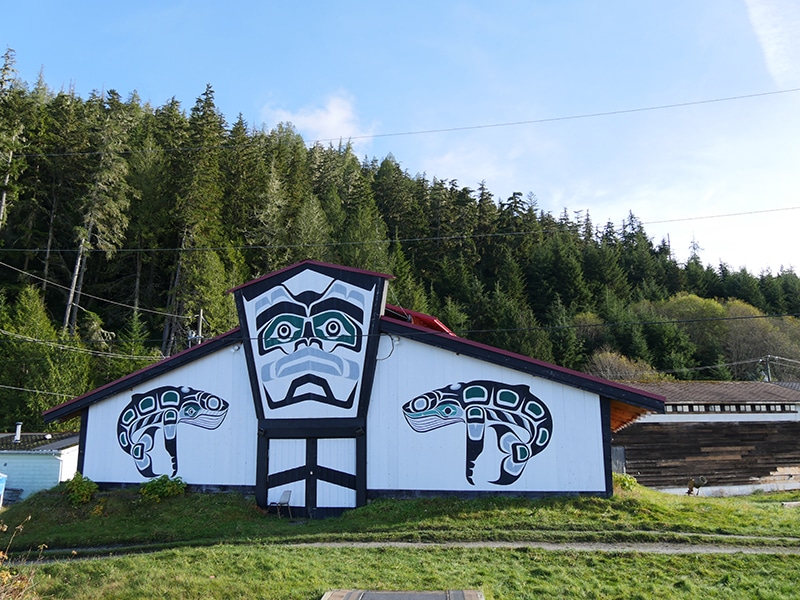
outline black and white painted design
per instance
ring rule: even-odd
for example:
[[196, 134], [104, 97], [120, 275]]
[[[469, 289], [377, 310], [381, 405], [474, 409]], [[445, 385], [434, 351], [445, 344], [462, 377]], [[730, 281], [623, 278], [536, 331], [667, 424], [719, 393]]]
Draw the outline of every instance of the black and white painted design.
[[365, 322], [369, 317], [370, 306], [364, 291], [339, 281], [331, 281], [329, 285], [318, 292], [309, 289], [295, 294], [285, 285], [278, 285], [256, 302], [256, 323], [259, 372], [269, 407], [273, 409], [308, 400], [343, 408], [352, 408], [362, 371]]
[[464, 423], [466, 427], [466, 479], [472, 486], [476, 459], [483, 453], [487, 426], [495, 433], [499, 458], [499, 477], [490, 483], [509, 486], [519, 479], [530, 459], [544, 450], [551, 440], [553, 427], [552, 417], [546, 405], [524, 385], [510, 385], [493, 381], [477, 380], [466, 383], [457, 383], [427, 392], [406, 403], [402, 408], [406, 421], [417, 432], [424, 433], [457, 423]]
[[158, 431], [163, 434], [164, 446], [171, 460], [171, 476], [175, 476], [178, 471], [177, 437], [179, 424], [185, 424], [210, 430], [218, 428], [225, 418], [230, 404], [212, 393], [187, 387], [162, 386], [141, 394], [134, 394], [129, 404], [122, 411], [117, 422], [117, 440], [121, 448], [132, 457], [140, 474], [149, 478], [160, 475], [153, 470], [152, 452]]

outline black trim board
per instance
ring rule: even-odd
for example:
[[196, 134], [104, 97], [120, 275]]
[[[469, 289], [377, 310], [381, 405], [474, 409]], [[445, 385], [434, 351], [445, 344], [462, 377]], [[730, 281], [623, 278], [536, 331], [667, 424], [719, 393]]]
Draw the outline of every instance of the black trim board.
[[611, 420], [611, 402], [608, 398], [600, 397], [601, 426], [602, 438], [603, 460], [605, 475], [606, 495], [610, 497], [613, 493], [612, 458], [611, 445], [612, 441]]
[[293, 439], [316, 438], [350, 438], [365, 437], [366, 419], [358, 418], [330, 418], [328, 419], [305, 419], [259, 420], [259, 435], [269, 439]]
[[[256, 501], [259, 506], [266, 508], [268, 504], [268, 495], [269, 489], [285, 484], [284, 478], [288, 477], [293, 481], [292, 476], [285, 471], [273, 474], [269, 474], [269, 450], [270, 440], [287, 439], [303, 439], [306, 443], [306, 465], [297, 468], [305, 471], [312, 463], [320, 473], [306, 479], [306, 504], [313, 507], [316, 503], [316, 482], [317, 478], [353, 489], [356, 494], [356, 507], [365, 505], [367, 500], [367, 451], [366, 420], [359, 418], [339, 419], [319, 419], [259, 420], [258, 432], [256, 487]], [[356, 444], [356, 471], [355, 475], [341, 474], [317, 465], [317, 442], [321, 439], [354, 439]], [[330, 514], [338, 514], [345, 509], [331, 509], [337, 511]], [[315, 513], [318, 518], [322, 513]], [[313, 504], [308, 503], [313, 498]]]
[[455, 336], [429, 330], [384, 316], [381, 320], [381, 333], [407, 338], [417, 342], [505, 367], [597, 394], [600, 396], [661, 413], [665, 411], [662, 397], [589, 375], [547, 363]]
[[84, 409], [108, 397], [133, 387], [219, 350], [242, 342], [240, 329], [238, 327], [225, 334], [179, 353], [94, 390], [84, 395], [48, 410], [43, 413], [44, 422], [47, 423], [68, 418], [80, 412]]
[[593, 491], [589, 490], [577, 491], [507, 491], [503, 490], [493, 491], [447, 490], [367, 489], [368, 500], [372, 500], [385, 498], [390, 499], [407, 499], [430, 498], [449, 497], [467, 499], [472, 499], [484, 497], [499, 497], [539, 499], [543, 498], [592, 496], [593, 497], [611, 497], [609, 493], [602, 490]]
[[81, 420], [81, 424], [79, 434], [79, 447], [78, 456], [77, 471], [82, 474], [84, 473], [85, 459], [85, 455], [87, 439], [89, 412], [88, 406], [87, 408], [82, 409], [80, 418]]

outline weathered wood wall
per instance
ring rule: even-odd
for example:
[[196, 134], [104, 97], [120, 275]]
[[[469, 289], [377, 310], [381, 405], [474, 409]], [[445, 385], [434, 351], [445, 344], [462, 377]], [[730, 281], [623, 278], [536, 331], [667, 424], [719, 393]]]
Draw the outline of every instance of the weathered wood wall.
[[742, 422], [677, 423], [635, 423], [613, 435], [613, 445], [625, 447], [626, 471], [645, 486], [657, 488], [672, 488], [686, 486], [691, 478], [706, 477], [709, 486], [749, 485], [785, 481], [794, 477], [800, 479], [800, 421], [773, 422]]

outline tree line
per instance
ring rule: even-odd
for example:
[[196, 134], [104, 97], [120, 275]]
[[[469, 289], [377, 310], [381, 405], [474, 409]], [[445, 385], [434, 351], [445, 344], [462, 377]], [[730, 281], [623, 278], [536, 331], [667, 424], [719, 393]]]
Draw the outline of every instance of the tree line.
[[792, 378], [800, 355], [800, 281], [792, 268], [755, 275], [725, 265], [704, 265], [695, 247], [687, 263], [678, 263], [666, 241], [655, 244], [632, 212], [618, 225], [593, 223], [588, 213], [554, 214], [539, 209], [534, 194], [495, 198], [483, 182], [472, 188], [451, 179], [408, 173], [391, 154], [381, 159], [356, 156], [350, 144], [308, 145], [289, 123], [271, 129], [250, 127], [240, 115], [230, 126], [215, 104], [213, 87], [207, 86], [187, 112], [175, 98], [158, 107], [111, 90], [80, 97], [70, 90], [52, 91], [41, 77], [32, 87], [15, 75], [13, 50], [6, 50], [0, 75], [0, 407], [0, 430], [21, 419], [32, 428], [42, 427], [40, 411], [231, 328], [238, 322], [229, 288], [302, 259], [313, 259], [392, 274], [389, 303], [434, 314], [461, 336], [547, 361], [617, 379], [649, 377], [752, 379], [764, 376], [763, 356], [774, 355], [785, 360], [770, 369], [770, 377]]

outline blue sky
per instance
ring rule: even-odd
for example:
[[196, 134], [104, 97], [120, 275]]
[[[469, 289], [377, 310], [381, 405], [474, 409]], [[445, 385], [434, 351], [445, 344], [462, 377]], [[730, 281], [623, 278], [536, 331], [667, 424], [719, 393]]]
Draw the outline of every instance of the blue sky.
[[[501, 202], [515, 191], [535, 194], [540, 208], [554, 213], [588, 211], [596, 225], [617, 224], [633, 211], [655, 242], [668, 237], [677, 260], [686, 261], [693, 239], [699, 245], [702, 262], [716, 267], [720, 262], [758, 274], [764, 269], [800, 268], [800, 91], [778, 92], [800, 88], [800, 5], [795, 0], [549, 1], [443, 1], [383, 3], [350, 0], [293, 2], [233, 0], [227, 2], [155, 0], [133, 2], [28, 0], [4, 6], [0, 45], [15, 49], [20, 78], [33, 85], [41, 69], [48, 85], [55, 90], [72, 88], [84, 98], [93, 90], [114, 89], [125, 96], [134, 91], [156, 107], [176, 97], [188, 111], [209, 82], [214, 87], [217, 105], [231, 124], [240, 112], [251, 126], [271, 128], [281, 121], [291, 121], [307, 141], [352, 139], [359, 156], [383, 158], [391, 152], [409, 174], [423, 173], [474, 188], [482, 181]], [[634, 110], [757, 94], [761, 96], [656, 110]], [[457, 131], [392, 135], [446, 129]]]

